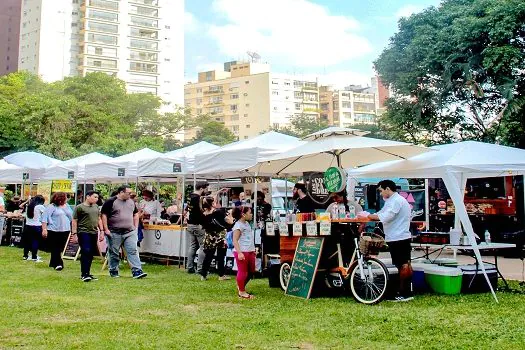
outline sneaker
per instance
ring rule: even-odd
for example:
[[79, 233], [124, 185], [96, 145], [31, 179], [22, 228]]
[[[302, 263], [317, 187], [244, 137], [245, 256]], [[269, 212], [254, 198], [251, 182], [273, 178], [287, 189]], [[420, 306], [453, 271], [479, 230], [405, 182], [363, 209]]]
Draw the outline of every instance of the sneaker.
[[91, 276], [87, 275], [86, 276], [82, 276], [81, 279], [83, 282], [90, 282], [92, 280]]
[[119, 272], [117, 271], [109, 271], [110, 275], [110, 277], [115, 278], [119, 278], [120, 276], [119, 277]]
[[59, 271], [63, 270], [63, 266], [61, 265], [59, 265], [55, 267], [56, 272], [57, 271]]
[[202, 281], [206, 281], [207, 279], [207, 277], [202, 275], [200, 277], [201, 282]]
[[147, 273], [146, 273], [141, 270], [138, 270], [134, 272], [133, 271], [132, 275], [134, 279], [139, 279], [143, 278], [147, 276]]
[[191, 268], [192, 269], [188, 269], [187, 272], [187, 273], [192, 274], [196, 273], [195, 272], [195, 269]]
[[37, 259], [32, 259], [33, 262], [39, 263], [43, 262], [42, 258], [40, 257], [35, 258]]
[[399, 295], [392, 300], [394, 302], [405, 302], [410, 301], [414, 299], [414, 297], [410, 296], [407, 297]]
[[231, 280], [231, 277], [225, 275], [223, 276], [219, 276], [218, 279], [220, 281]]
[[93, 281], [97, 281], [98, 279], [98, 278], [92, 275], [88, 275], [91, 279]]
[[29, 257], [24, 256], [23, 259], [25, 261], [30, 260]]

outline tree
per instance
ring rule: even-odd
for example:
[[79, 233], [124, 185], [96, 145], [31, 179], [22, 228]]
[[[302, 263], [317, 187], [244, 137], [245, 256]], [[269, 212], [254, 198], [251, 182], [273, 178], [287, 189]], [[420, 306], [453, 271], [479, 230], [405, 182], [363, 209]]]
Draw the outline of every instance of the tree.
[[399, 32], [392, 37], [389, 45], [375, 62], [375, 67], [384, 82], [391, 85], [397, 95], [387, 102], [387, 112], [380, 119], [381, 125], [390, 136], [402, 140], [431, 144], [470, 139], [501, 142], [525, 148], [525, 119], [523, 113], [525, 86], [525, 3], [520, 0], [444, 0], [439, 8], [432, 7], [399, 21]]
[[194, 138], [194, 142], [204, 141], [209, 142], [213, 144], [222, 146], [223, 145], [236, 141], [236, 137], [230, 130], [225, 127], [223, 123], [211, 120], [213, 121], [204, 122], [198, 129], [196, 137]]
[[290, 120], [290, 126], [288, 126], [277, 128], [273, 128], [272, 130], [282, 133], [300, 138], [302, 138], [310, 134], [328, 127], [328, 123], [321, 119], [316, 117], [304, 114], [303, 114], [292, 117]]
[[0, 155], [25, 150], [36, 150], [60, 159], [65, 159], [95, 151], [101, 152], [112, 156], [117, 156], [146, 147], [161, 151], [167, 147], [180, 147], [180, 142], [176, 140], [175, 134], [184, 128], [193, 127], [204, 119], [200, 117], [193, 117], [188, 110], [178, 108], [172, 113], [158, 113], [164, 107], [161, 100], [152, 94], [127, 94], [124, 82], [112, 76], [102, 73], [91, 73], [83, 77], [71, 77], [51, 84], [45, 83], [36, 76], [26, 72], [18, 72], [0, 78], [0, 123], [3, 129], [0, 141]]

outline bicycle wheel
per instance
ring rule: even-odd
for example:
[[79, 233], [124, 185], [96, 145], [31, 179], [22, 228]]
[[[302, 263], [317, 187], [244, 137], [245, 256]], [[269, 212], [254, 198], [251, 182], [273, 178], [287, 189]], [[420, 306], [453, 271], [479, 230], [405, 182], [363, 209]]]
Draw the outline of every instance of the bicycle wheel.
[[281, 289], [285, 291], [290, 277], [291, 271], [291, 265], [287, 262], [285, 262], [281, 264], [281, 266], [279, 276], [280, 283]]
[[363, 260], [363, 278], [361, 274], [361, 270], [357, 261], [352, 265], [350, 274], [349, 275], [350, 289], [352, 294], [356, 301], [365, 304], [374, 304], [378, 303], [384, 299], [386, 295], [387, 286], [389, 277], [387, 267], [379, 260], [374, 258], [364, 257]]

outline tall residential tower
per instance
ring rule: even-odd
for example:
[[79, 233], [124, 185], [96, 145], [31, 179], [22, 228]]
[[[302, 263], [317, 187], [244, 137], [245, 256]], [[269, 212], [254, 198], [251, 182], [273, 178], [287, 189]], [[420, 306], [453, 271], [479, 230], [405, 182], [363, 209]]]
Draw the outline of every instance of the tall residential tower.
[[20, 29], [19, 70], [26, 70], [40, 75], [46, 81], [56, 81], [68, 76], [84, 75], [90, 72], [102, 72], [116, 76], [126, 82], [128, 92], [146, 92], [153, 93], [172, 105], [183, 105], [184, 96], [184, 0], [22, 0], [22, 15]]

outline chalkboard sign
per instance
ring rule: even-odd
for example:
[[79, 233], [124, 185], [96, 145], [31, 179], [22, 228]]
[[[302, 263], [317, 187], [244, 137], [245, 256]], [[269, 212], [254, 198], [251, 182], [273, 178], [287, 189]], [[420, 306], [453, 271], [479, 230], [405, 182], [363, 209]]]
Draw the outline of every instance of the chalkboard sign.
[[70, 234], [69, 234], [67, 243], [66, 244], [63, 251], [62, 256], [63, 259], [69, 259], [74, 260], [76, 261], [80, 252], [80, 247], [78, 243], [77, 237]]
[[285, 294], [308, 299], [310, 296], [322, 249], [324, 238], [302, 237], [298, 240], [289, 280]]

